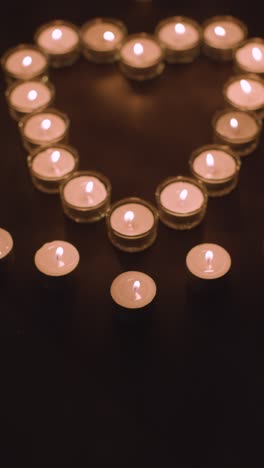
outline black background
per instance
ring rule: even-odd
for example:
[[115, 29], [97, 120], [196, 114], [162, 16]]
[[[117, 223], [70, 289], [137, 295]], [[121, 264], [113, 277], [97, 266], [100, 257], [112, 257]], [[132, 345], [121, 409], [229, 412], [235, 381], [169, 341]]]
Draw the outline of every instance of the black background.
[[[158, 239], [151, 249], [139, 254], [127, 254], [116, 251], [108, 241], [104, 221], [90, 226], [74, 224], [63, 216], [58, 196], [42, 194], [33, 188], [25, 162], [26, 154], [21, 144], [16, 122], [9, 117], [4, 95], [5, 85], [1, 78], [0, 106], [1, 144], [0, 169], [0, 225], [12, 233], [15, 244], [15, 261], [10, 279], [0, 288], [1, 372], [1, 415], [0, 461], [2, 467], [102, 467], [107, 465], [125, 467], [262, 467], [264, 381], [263, 376], [263, 196], [264, 144], [263, 134], [257, 152], [243, 159], [239, 184], [236, 190], [228, 196], [209, 200], [208, 212], [203, 223], [189, 232], [177, 232], [160, 225]], [[51, 70], [50, 77], [56, 88], [56, 106], [71, 118], [70, 142], [80, 153], [81, 169], [94, 169], [105, 173], [112, 181], [114, 201], [127, 196], [139, 196], [154, 202], [155, 187], [166, 176], [188, 174], [188, 157], [195, 148], [211, 141], [211, 120], [215, 111], [224, 106], [222, 87], [233, 71], [232, 64], [218, 64], [200, 56], [192, 65], [167, 66], [162, 76], [152, 82], [140, 84], [131, 83], [122, 76], [116, 65], [98, 66], [81, 59], [71, 69]], [[22, 42], [31, 42], [35, 30], [43, 22], [57, 18], [72, 20], [78, 25], [95, 16], [116, 16], [126, 23], [130, 33], [143, 31], [152, 32], [158, 21], [167, 16], [183, 14], [201, 22], [212, 15], [231, 14], [246, 21], [251, 36], [263, 36], [263, 18], [260, 2], [252, 1], [245, 6], [239, 1], [139, 2], [58, 2], [34, 0], [17, 4], [10, 2], [1, 7], [0, 53]], [[112, 280], [121, 272], [130, 269], [143, 271], [155, 278], [158, 288], [156, 306], [150, 326], [131, 327], [121, 326], [114, 320], [109, 290]], [[34, 252], [44, 243], [55, 239], [65, 239], [75, 244], [81, 255], [79, 285], [74, 295], [59, 292], [53, 296], [42, 293], [33, 263]], [[229, 286], [221, 293], [196, 297], [188, 287], [185, 268], [185, 257], [190, 248], [199, 242], [217, 242], [230, 252], [233, 261]]]

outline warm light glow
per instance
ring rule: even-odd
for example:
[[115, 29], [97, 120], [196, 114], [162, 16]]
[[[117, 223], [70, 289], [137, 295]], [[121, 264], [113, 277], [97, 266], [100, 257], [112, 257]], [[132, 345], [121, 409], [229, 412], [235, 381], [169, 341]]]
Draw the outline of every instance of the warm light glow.
[[133, 291], [136, 292], [140, 289], [141, 283], [140, 285], [140, 281], [136, 280], [135, 282], [134, 280], [133, 287]]
[[214, 167], [214, 158], [212, 154], [210, 153], [209, 152], [206, 156], [206, 163], [207, 167], [211, 168]]
[[41, 123], [41, 125], [42, 129], [47, 130], [51, 127], [51, 121], [48, 119], [44, 119]]
[[88, 181], [85, 187], [85, 192], [89, 194], [92, 193], [92, 192], [94, 188], [94, 183], [93, 181], [89, 181], [89, 183]]
[[144, 49], [141, 43], [137, 43], [135, 44], [134, 45], [133, 50], [135, 55], [140, 56], [143, 54], [144, 50]]
[[234, 129], [238, 128], [238, 123], [237, 119], [233, 118], [231, 118], [230, 121], [230, 126]]
[[55, 29], [51, 32], [53, 33], [51, 34], [53, 39], [56, 40], [57, 40], [61, 39], [62, 35], [62, 31], [59, 29]]
[[127, 211], [124, 215], [124, 219], [126, 223], [131, 224], [133, 221], [135, 216], [133, 211]]
[[29, 91], [27, 96], [30, 101], [34, 101], [37, 97], [37, 93], [38, 94], [36, 90], [31, 90]]
[[56, 150], [57, 151], [53, 151], [51, 155], [51, 159], [52, 163], [57, 163], [59, 160], [61, 156], [60, 152]]
[[252, 55], [255, 60], [259, 62], [260, 61], [262, 60], [263, 56], [263, 54], [261, 50], [257, 47], [253, 47], [252, 50]]
[[177, 23], [175, 26], [175, 31], [177, 34], [181, 34], [185, 33], [186, 29], [184, 25], [180, 23]]
[[212, 261], [214, 257], [214, 256], [213, 252], [210, 250], [209, 250], [205, 252], [205, 259], [207, 264], [210, 265], [211, 265]]
[[25, 56], [22, 61], [23, 66], [28, 67], [30, 64], [31, 66], [32, 61], [32, 58], [29, 56]]
[[240, 79], [240, 85], [243, 92], [247, 94], [250, 94], [252, 90], [252, 88], [250, 84], [247, 80], [242, 79], [241, 81]]
[[61, 247], [57, 247], [56, 252], [56, 256], [57, 260], [58, 260], [62, 257], [64, 253], [64, 249]]
[[217, 36], [224, 37], [226, 34], [226, 30], [221, 26], [216, 26], [214, 29], [214, 31]]
[[179, 195], [180, 199], [180, 200], [185, 201], [188, 195], [188, 191], [187, 189], [183, 189], [180, 193]]
[[113, 32], [109, 31], [105, 31], [103, 35], [104, 40], [111, 42], [112, 41], [115, 39], [115, 36]]

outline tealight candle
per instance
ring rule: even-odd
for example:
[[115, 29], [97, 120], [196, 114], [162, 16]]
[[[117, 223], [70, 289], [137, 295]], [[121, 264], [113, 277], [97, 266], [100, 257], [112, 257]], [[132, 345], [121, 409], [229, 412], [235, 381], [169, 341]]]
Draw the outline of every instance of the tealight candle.
[[258, 119], [254, 113], [246, 112], [230, 109], [224, 109], [224, 110], [217, 112], [213, 118], [214, 140], [218, 143], [228, 145], [238, 156], [244, 156], [252, 153], [257, 146], [262, 127], [262, 122]]
[[153, 244], [156, 238], [157, 234], [158, 214], [156, 208], [146, 201], [136, 197], [131, 197], [120, 200], [112, 205], [108, 211], [106, 219], [107, 223], [108, 236], [112, 244], [119, 249], [128, 252], [136, 252], [144, 250]]
[[224, 97], [228, 104], [238, 109], [246, 111], [254, 111], [259, 118], [264, 117], [264, 80], [255, 75], [240, 75], [231, 78], [226, 84], [224, 88]]
[[155, 31], [155, 35], [163, 48], [165, 53], [165, 58], [168, 63], [188, 63], [193, 61], [200, 53], [201, 37], [201, 29], [198, 23], [188, 18], [180, 16], [174, 16], [176, 17], [171, 17], [164, 20], [159, 23]]
[[231, 265], [231, 258], [228, 252], [222, 247], [220, 245], [207, 243], [197, 245], [191, 249], [187, 255], [186, 260], [186, 264], [189, 271], [193, 276], [202, 280], [215, 280], [223, 278], [227, 274], [230, 269]]
[[[146, 311], [148, 307], [154, 299], [156, 295], [157, 289], [155, 282], [151, 277], [144, 273], [136, 271], [126, 271], [115, 278], [111, 285], [110, 292], [112, 298], [116, 305], [122, 309], [120, 310], [129, 312], [129, 318], [139, 318], [143, 315], [136, 314], [136, 312]], [[132, 309], [134, 312], [132, 315]]]
[[55, 278], [59, 278], [68, 276], [72, 274], [77, 267], [79, 263], [80, 258], [78, 250], [71, 243], [60, 240], [56, 240], [45, 244], [35, 253], [34, 262], [36, 267], [40, 273], [48, 277]]
[[27, 80], [36, 78], [40, 78], [47, 75], [48, 71], [48, 59], [46, 55], [37, 47], [33, 45], [26, 44], [22, 44], [14, 48], [9, 49], [3, 56], [1, 60], [1, 64], [6, 77], [7, 82], [10, 84], [16, 80]]
[[76, 222], [83, 223], [90, 223], [95, 222], [103, 218], [105, 215], [110, 203], [111, 191], [111, 185], [109, 180], [103, 175], [94, 171], [80, 171], [72, 174], [60, 187], [60, 193], [63, 210], [65, 215]]
[[144, 33], [139, 34], [129, 35], [124, 41], [120, 50], [120, 67], [122, 72], [129, 78], [140, 81], [151, 79], [160, 74], [164, 70], [163, 51], [160, 45], [154, 36]]
[[110, 18], [96, 18], [87, 22], [82, 26], [80, 34], [83, 54], [87, 59], [97, 63], [112, 63], [119, 59], [119, 51], [124, 38], [128, 34], [125, 26], [122, 21]]
[[43, 192], [50, 193], [55, 193], [59, 192], [60, 184], [74, 172], [78, 169], [79, 161], [79, 156], [76, 150], [72, 147], [61, 144], [60, 144], [39, 148], [28, 156], [27, 160], [33, 183], [36, 188]]
[[0, 274], [4, 273], [8, 268], [11, 257], [11, 255], [13, 251], [13, 241], [12, 237], [9, 232], [2, 228], [0, 228]]
[[251, 38], [246, 41], [244, 41], [236, 51], [234, 55], [234, 60], [236, 68], [241, 72], [247, 72], [257, 74], [264, 76], [264, 39], [260, 38]]
[[72, 23], [60, 20], [56, 20], [41, 26], [37, 31], [35, 35], [35, 41], [41, 50], [45, 52], [49, 57], [51, 66], [56, 67], [68, 66], [74, 63], [79, 56], [80, 50], [79, 32], [78, 28], [74, 25]]
[[42, 110], [49, 106], [53, 102], [55, 91], [53, 85], [48, 82], [46, 83], [41, 80], [32, 80], [30, 81], [18, 81], [9, 87], [6, 93], [6, 96], [11, 116], [17, 120], [19, 120], [23, 115], [31, 113], [38, 110]]
[[237, 186], [239, 172], [241, 164], [240, 158], [233, 153], [232, 152], [229, 147], [225, 146], [210, 144], [211, 145], [206, 145], [195, 150], [192, 154], [189, 162], [191, 171], [194, 177], [198, 178], [206, 187], [209, 196], [221, 196], [229, 193]]
[[230, 16], [217, 16], [207, 20], [203, 25], [203, 52], [209, 57], [221, 61], [231, 61], [233, 57], [233, 53], [245, 39], [248, 33], [246, 25], [239, 20]]
[[21, 133], [23, 145], [24, 145], [25, 149], [31, 152], [39, 146], [44, 146], [61, 142], [65, 142], [68, 136], [69, 124], [69, 119], [65, 114], [55, 109], [47, 109], [44, 111], [39, 111], [32, 114], [26, 115], [19, 121], [19, 128]]
[[208, 196], [205, 188], [200, 181], [187, 177], [177, 176], [179, 177], [170, 177], [164, 180], [156, 189], [156, 200], [161, 221], [170, 228], [183, 230], [192, 228], [198, 225], [202, 220], [206, 212]]

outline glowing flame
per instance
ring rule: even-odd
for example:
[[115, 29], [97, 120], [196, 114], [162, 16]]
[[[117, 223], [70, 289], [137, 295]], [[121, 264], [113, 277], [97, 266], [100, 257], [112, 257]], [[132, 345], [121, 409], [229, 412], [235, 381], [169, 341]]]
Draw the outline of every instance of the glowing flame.
[[188, 195], [188, 191], [187, 189], [183, 189], [180, 193], [179, 195], [180, 199], [180, 200], [185, 201]]
[[124, 215], [124, 219], [126, 223], [131, 224], [133, 221], [135, 217], [134, 212], [132, 211], [127, 211]]
[[136, 292], [140, 289], [141, 284], [140, 281], [136, 280], [135, 282], [134, 280], [133, 287], [133, 291]]
[[252, 50], [252, 55], [255, 60], [259, 62], [260, 61], [262, 60], [263, 56], [263, 54], [261, 50], [257, 47], [253, 47]]
[[207, 250], [205, 253], [205, 259], [207, 264], [209, 265], [211, 264], [214, 257], [214, 255], [212, 251], [211, 250]]
[[226, 34], [226, 30], [221, 26], [216, 26], [214, 29], [215, 34], [220, 37], [224, 37]]
[[32, 58], [29, 56], [25, 56], [22, 61], [23, 66], [26, 67], [30, 66], [32, 62]]
[[250, 84], [247, 80], [242, 79], [241, 81], [240, 79], [240, 85], [243, 92], [247, 94], [250, 94], [252, 90], [252, 88]]
[[112, 41], [115, 39], [115, 36], [113, 32], [109, 31], [105, 31], [103, 35], [104, 40], [111, 42]]
[[30, 101], [34, 101], [37, 97], [38, 94], [36, 90], [31, 90], [29, 91], [27, 96]]
[[175, 26], [175, 28], [174, 28], [176, 33], [179, 34], [184, 34], [186, 30], [185, 26], [183, 24], [179, 23], [178, 22]]
[[61, 39], [62, 35], [62, 31], [59, 29], [55, 29], [51, 32], [53, 33], [51, 34], [53, 39], [56, 40], [57, 40]]
[[51, 159], [52, 163], [57, 163], [59, 160], [61, 156], [60, 152], [56, 150], [57, 151], [53, 151], [51, 155]]
[[44, 119], [41, 123], [41, 127], [42, 129], [47, 130], [51, 127], [51, 121], [48, 119]]
[[57, 260], [61, 260], [59, 259], [63, 256], [64, 252], [64, 249], [61, 247], [57, 247], [56, 252], [56, 256]]
[[211, 168], [214, 167], [214, 158], [212, 154], [210, 153], [209, 152], [206, 156], [206, 163], [207, 167]]
[[144, 49], [141, 43], [137, 43], [135, 44], [134, 45], [133, 50], [135, 55], [140, 56], [143, 54], [144, 50]]
[[233, 118], [231, 118], [230, 121], [230, 126], [234, 129], [238, 128], [238, 123], [237, 119]]
[[89, 181], [89, 183], [88, 181], [85, 187], [85, 192], [89, 194], [92, 193], [92, 192], [94, 188], [94, 183], [93, 181]]

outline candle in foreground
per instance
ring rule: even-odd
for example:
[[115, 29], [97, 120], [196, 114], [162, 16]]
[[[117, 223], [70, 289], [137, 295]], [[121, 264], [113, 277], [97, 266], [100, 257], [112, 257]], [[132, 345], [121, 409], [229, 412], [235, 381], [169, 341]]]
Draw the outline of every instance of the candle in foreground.
[[214, 280], [219, 279], [223, 277], [227, 274], [230, 269], [231, 265], [231, 258], [228, 252], [224, 248], [219, 245], [210, 243], [206, 243], [197, 245], [191, 249], [187, 255], [186, 259], [186, 263], [187, 267], [191, 274], [200, 279], [207, 280]]
[[35, 265], [38, 270], [43, 274], [47, 276], [54, 277], [60, 277], [68, 275], [74, 271], [78, 265], [80, 258], [78, 250], [71, 243], [60, 240], [56, 240], [45, 244], [36, 252], [34, 259]]
[[163, 48], [165, 53], [165, 58], [168, 63], [188, 63], [193, 61], [200, 53], [201, 37], [201, 29], [197, 22], [193, 21], [192, 19], [180, 16], [174, 16], [161, 21], [157, 26], [155, 31], [155, 35]]
[[42, 110], [51, 105], [53, 101], [55, 93], [55, 90], [52, 84], [48, 82], [43, 82], [43, 80], [32, 80], [28, 81], [18, 81], [9, 87], [6, 93], [6, 96], [11, 116], [17, 120], [19, 120], [23, 115]]
[[136, 271], [127, 271], [117, 276], [112, 283], [110, 291], [111, 296], [117, 305], [125, 309], [142, 309], [149, 305], [152, 302], [156, 295], [157, 289], [156, 285], [154, 281], [151, 277], [144, 273]]
[[209, 144], [195, 150], [192, 154], [189, 162], [191, 171], [194, 177], [198, 178], [206, 187], [209, 196], [221, 196], [229, 193], [236, 187], [238, 180], [239, 172], [241, 164], [240, 158], [234, 154], [228, 146]]
[[8, 267], [11, 256], [13, 249], [13, 239], [10, 233], [6, 230], [2, 228], [0, 228], [0, 273], [4, 273]]
[[121, 200], [112, 205], [108, 211], [106, 220], [107, 222], [108, 237], [114, 246], [121, 250], [129, 252], [136, 252], [144, 250], [153, 244], [157, 236], [158, 214], [156, 208], [146, 201], [136, 197], [129, 197]]
[[48, 67], [48, 58], [39, 48], [29, 44], [23, 44], [8, 50], [3, 56], [1, 60], [2, 67], [6, 77], [8, 83], [12, 83], [16, 80], [27, 80], [31, 79], [40, 78], [47, 75]]
[[78, 28], [74, 25], [72, 23], [60, 20], [56, 20], [41, 26], [37, 31], [35, 35], [35, 41], [40, 49], [48, 55], [51, 67], [59, 67], [71, 65], [76, 61], [79, 56], [80, 49], [79, 32]]
[[251, 38], [246, 41], [244, 41], [236, 51], [234, 56], [234, 60], [236, 67], [239, 71], [257, 74], [264, 76], [264, 38]]
[[205, 187], [198, 180], [187, 177], [178, 176], [165, 179], [156, 189], [156, 198], [160, 219], [167, 226], [174, 229], [190, 229], [198, 225], [204, 217], [206, 212], [208, 196]]
[[96, 18], [85, 23], [82, 27], [80, 32], [83, 55], [89, 60], [98, 63], [112, 63], [119, 59], [119, 51], [124, 38], [127, 34], [126, 28], [123, 22], [112, 18]]
[[60, 187], [60, 193], [63, 210], [65, 215], [76, 222], [83, 223], [90, 223], [98, 221], [104, 217], [109, 206], [111, 195], [111, 184], [107, 177], [98, 172], [92, 171], [80, 171], [72, 174]]
[[259, 118], [264, 118], [264, 80], [259, 77], [255, 75], [249, 74], [243, 75], [235, 76], [229, 79], [224, 88], [224, 97], [228, 104], [240, 110], [247, 111], [254, 111]]

